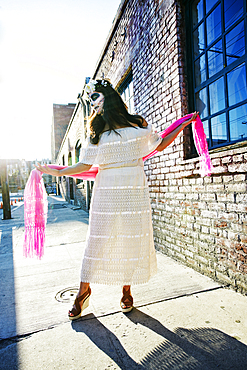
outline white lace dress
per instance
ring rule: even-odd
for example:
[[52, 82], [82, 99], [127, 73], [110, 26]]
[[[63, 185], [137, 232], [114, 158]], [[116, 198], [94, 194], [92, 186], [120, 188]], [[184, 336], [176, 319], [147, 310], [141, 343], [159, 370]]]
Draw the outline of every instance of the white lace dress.
[[133, 285], [147, 282], [156, 272], [157, 266], [153, 238], [151, 211], [148, 186], [143, 167], [143, 157], [155, 150], [162, 140], [157, 134], [152, 132], [152, 128], [149, 124], [146, 129], [128, 127], [117, 129], [118, 135], [114, 131], [102, 133], [98, 145], [87, 144], [83, 151], [80, 159], [80, 163], [99, 165], [99, 170], [94, 183], [90, 209], [89, 225], [86, 243], [86, 247], [82, 263], [81, 276], [81, 281], [86, 282], [113, 285]]

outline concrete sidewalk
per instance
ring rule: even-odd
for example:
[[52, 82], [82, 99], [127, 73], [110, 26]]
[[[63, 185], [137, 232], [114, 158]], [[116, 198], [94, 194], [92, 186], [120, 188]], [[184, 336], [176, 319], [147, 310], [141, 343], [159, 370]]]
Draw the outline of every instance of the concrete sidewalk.
[[24, 232], [23, 205], [14, 211], [11, 220], [0, 221], [0, 364], [0, 369], [43, 369], [199, 369], [207, 370], [220, 369], [247, 369], [247, 297], [228, 289], [157, 252], [158, 262], [158, 274], [147, 284], [132, 287], [132, 292], [134, 297], [135, 309], [127, 315], [121, 313], [119, 303], [121, 296], [121, 287], [97, 285], [93, 284], [89, 307], [85, 310], [81, 319], [71, 323], [67, 317], [67, 312], [73, 301], [78, 287], [80, 268], [88, 222], [88, 213], [69, 205], [58, 197], [50, 196], [45, 255], [41, 261], [34, 259], [25, 259], [22, 255], [22, 248]]

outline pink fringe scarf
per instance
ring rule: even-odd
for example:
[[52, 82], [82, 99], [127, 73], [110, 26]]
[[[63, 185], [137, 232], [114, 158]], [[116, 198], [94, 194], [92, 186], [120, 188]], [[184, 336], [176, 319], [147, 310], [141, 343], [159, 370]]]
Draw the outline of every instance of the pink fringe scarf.
[[[40, 260], [44, 253], [45, 235], [45, 230], [47, 218], [47, 196], [42, 177], [42, 173], [35, 169], [31, 173], [25, 188], [24, 195], [24, 208], [25, 230], [25, 235], [23, 251], [25, 257], [30, 257], [37, 256]], [[199, 156], [200, 166], [199, 172], [202, 177], [211, 175], [213, 168], [209, 155], [207, 142], [202, 123], [198, 115], [196, 120], [192, 122], [192, 128], [195, 145]], [[73, 177], [85, 180], [94, 180], [98, 172], [98, 167], [92, 165], [91, 169], [80, 174], [72, 175], [70, 176]], [[166, 130], [162, 131], [159, 135], [164, 138], [186, 120], [192, 117], [192, 114], [188, 114], [171, 124]], [[157, 153], [157, 149], [143, 158], [144, 161], [148, 159]], [[50, 168], [57, 169], [62, 169], [68, 167], [66, 166], [49, 165]]]
[[44, 253], [45, 235], [45, 230], [47, 218], [48, 204], [47, 200], [47, 196], [42, 177], [42, 173], [36, 169], [32, 170], [24, 190], [24, 209], [25, 231], [23, 250], [24, 257], [30, 257], [37, 256], [40, 260]]

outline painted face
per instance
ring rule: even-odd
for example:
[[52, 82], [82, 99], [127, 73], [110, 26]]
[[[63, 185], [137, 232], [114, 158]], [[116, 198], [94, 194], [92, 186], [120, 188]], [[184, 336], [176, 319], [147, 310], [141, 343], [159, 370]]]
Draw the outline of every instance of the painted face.
[[104, 103], [104, 95], [102, 93], [98, 92], [94, 92], [89, 95], [89, 96], [92, 108], [99, 114], [102, 112]]

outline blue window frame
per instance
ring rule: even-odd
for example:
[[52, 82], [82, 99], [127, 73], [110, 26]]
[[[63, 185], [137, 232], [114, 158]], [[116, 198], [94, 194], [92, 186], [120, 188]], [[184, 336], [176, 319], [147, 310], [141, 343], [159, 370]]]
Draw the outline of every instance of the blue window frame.
[[126, 105], [130, 114], [133, 114], [134, 112], [134, 99], [133, 84], [133, 80], [132, 73], [130, 72], [121, 84], [118, 89], [117, 89], [122, 98]]
[[190, 91], [192, 98], [192, 107], [200, 112], [200, 116], [203, 122], [209, 148], [214, 148], [243, 140], [247, 140], [247, 79], [246, 75], [247, 67], [247, 29], [246, 0], [193, 0], [188, 2], [188, 14], [191, 26], [189, 31], [190, 37], [190, 52], [189, 63], [191, 66], [192, 75], [191, 82], [193, 87]]

